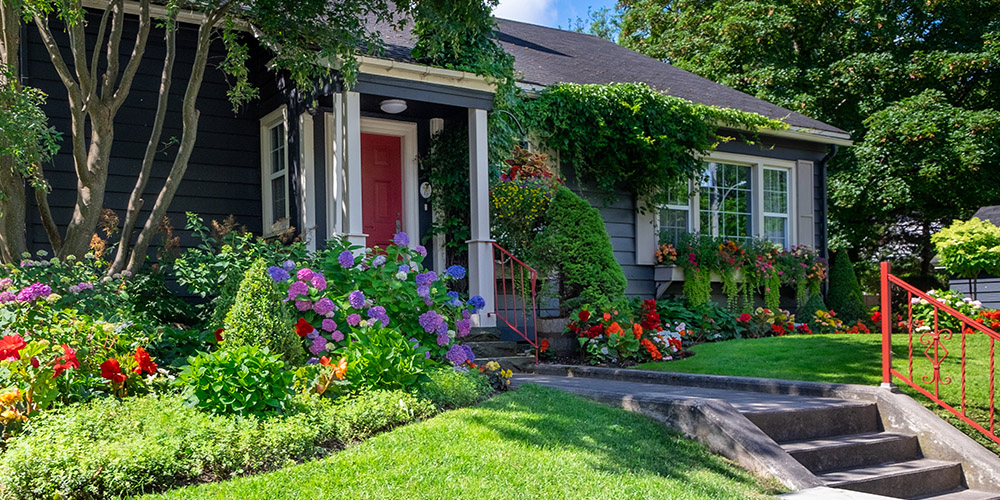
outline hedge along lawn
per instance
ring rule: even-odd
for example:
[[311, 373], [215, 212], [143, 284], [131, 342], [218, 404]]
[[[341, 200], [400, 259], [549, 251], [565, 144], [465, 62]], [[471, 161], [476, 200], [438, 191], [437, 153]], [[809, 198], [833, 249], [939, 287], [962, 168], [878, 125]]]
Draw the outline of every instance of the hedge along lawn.
[[[697, 345], [691, 348], [694, 356], [677, 361], [644, 363], [634, 367], [638, 369], [701, 374], [711, 374], [869, 385], [881, 384], [881, 334], [838, 334], [833, 335], [801, 335], [735, 340]], [[989, 338], [982, 334], [966, 335], [966, 390], [967, 414], [974, 420], [988, 428], [989, 356]], [[960, 399], [961, 336], [957, 334], [942, 343], [951, 352], [941, 365], [941, 376], [953, 378], [950, 384], [939, 386], [941, 398], [958, 409]], [[901, 381], [895, 380], [902, 390], [993, 451], [1000, 452], [999, 446]], [[925, 346], [920, 345], [918, 335], [914, 335], [914, 380], [933, 394], [933, 386], [922, 383], [922, 377], [932, 375], [932, 364], [924, 355]], [[894, 369], [907, 375], [907, 335], [896, 333], [893, 337]]]
[[759, 479], [650, 419], [548, 388], [526, 385], [518, 390], [495, 397], [481, 405], [445, 413], [429, 420], [386, 433], [318, 461], [295, 466], [267, 474], [177, 490], [144, 498], [261, 500], [314, 498], [391, 499], [490, 498], [519, 499], [554, 498], [623, 499], [669, 498], [712, 499], [767, 498], [781, 487]]

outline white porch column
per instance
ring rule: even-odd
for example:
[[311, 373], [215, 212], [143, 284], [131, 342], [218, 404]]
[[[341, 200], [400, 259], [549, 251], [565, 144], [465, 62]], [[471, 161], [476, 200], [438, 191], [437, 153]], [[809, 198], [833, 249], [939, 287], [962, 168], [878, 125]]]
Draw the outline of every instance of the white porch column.
[[487, 114], [486, 110], [469, 108], [468, 112], [469, 120], [470, 203], [471, 209], [469, 251], [469, 295], [480, 295], [485, 299], [486, 307], [477, 315], [473, 316], [473, 327], [496, 327], [495, 308], [495, 282], [492, 241], [490, 237], [489, 200]]
[[315, 182], [314, 133], [314, 124], [312, 115], [304, 111], [299, 118], [300, 167], [298, 183], [300, 190], [299, 209], [301, 224], [300, 232], [305, 235], [307, 249], [314, 252], [317, 248], [316, 208], [317, 204]]
[[344, 127], [343, 137], [345, 162], [346, 166], [345, 185], [346, 213], [344, 217], [344, 234], [352, 244], [366, 246], [367, 234], [364, 233], [362, 214], [363, 208], [361, 170], [361, 136], [360, 113], [360, 94], [356, 92], [345, 92], [343, 97]]
[[[439, 272], [445, 269], [446, 265], [446, 248], [445, 250], [446, 236], [442, 233], [434, 234], [432, 242], [434, 255], [433, 260], [434, 269]], [[429, 120], [429, 126], [430, 138], [434, 137], [442, 131], [444, 126], [444, 120], [441, 118], [433, 118]], [[432, 212], [432, 223], [436, 225], [444, 217], [441, 213], [440, 207], [433, 207]]]

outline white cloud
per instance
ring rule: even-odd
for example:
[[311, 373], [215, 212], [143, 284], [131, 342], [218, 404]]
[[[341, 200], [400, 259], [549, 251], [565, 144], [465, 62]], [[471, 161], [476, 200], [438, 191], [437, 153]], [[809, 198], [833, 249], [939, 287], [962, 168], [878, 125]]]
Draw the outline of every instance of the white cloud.
[[553, 0], [501, 0], [499, 4], [492, 13], [497, 17], [542, 25], [553, 26], [558, 22], [558, 13], [553, 4]]

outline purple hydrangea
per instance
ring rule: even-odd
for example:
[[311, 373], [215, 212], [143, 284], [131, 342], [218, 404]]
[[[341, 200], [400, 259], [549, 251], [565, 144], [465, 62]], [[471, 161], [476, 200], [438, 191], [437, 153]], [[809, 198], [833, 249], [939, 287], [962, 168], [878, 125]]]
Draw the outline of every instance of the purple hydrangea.
[[16, 300], [16, 296], [10, 291], [4, 291], [0, 293], [0, 304], [5, 304]]
[[327, 346], [327, 340], [321, 336], [317, 336], [313, 341], [312, 345], [309, 347], [309, 351], [314, 355], [318, 355], [326, 350]]
[[31, 302], [37, 299], [48, 297], [52, 292], [51, 287], [42, 283], [36, 282], [24, 288], [17, 294], [16, 299], [19, 302]]
[[317, 301], [313, 306], [314, 313], [324, 316], [334, 311], [335, 305], [331, 299], [324, 297]]
[[408, 235], [404, 232], [399, 232], [394, 235], [393, 240], [393, 244], [400, 246], [408, 246], [410, 243], [410, 239]]
[[331, 339], [335, 342], [339, 342], [343, 340], [344, 340], [345, 336], [344, 335], [341, 331], [337, 330], [331, 333]]
[[296, 263], [291, 260], [287, 260], [282, 264], [282, 268], [287, 272], [291, 272], [296, 267]]
[[349, 303], [353, 308], [358, 309], [362, 309], [365, 304], [365, 297], [363, 293], [359, 290], [355, 290], [350, 293], [348, 299]]
[[309, 291], [308, 286], [305, 282], [300, 281], [296, 281], [290, 285], [287, 298], [285, 299], [286, 303], [287, 301], [296, 299], [299, 295], [308, 295]]
[[436, 332], [444, 322], [443, 318], [435, 310], [431, 310], [418, 316], [418, 321], [421, 327], [428, 333]]
[[416, 292], [417, 290], [417, 295], [420, 297], [426, 298], [428, 297], [430, 292], [430, 288], [427, 286], [418, 286]]
[[306, 338], [310, 339], [311, 340], [315, 339], [320, 336], [319, 332], [314, 329], [307, 334], [306, 333]]
[[322, 291], [326, 289], [328, 285], [326, 280], [324, 276], [320, 273], [315, 273], [311, 280], [313, 287], [318, 291]]
[[372, 266], [377, 268], [380, 267], [385, 264], [387, 258], [383, 255], [377, 255], [372, 261]]
[[399, 266], [398, 271], [405, 274], [410, 272], [411, 269], [409, 265], [404, 264]]
[[354, 314], [348, 315], [346, 319], [349, 325], [353, 326], [357, 326], [360, 322], [361, 321], [361, 317], [359, 314], [355, 313]]
[[72, 285], [66, 290], [70, 293], [71, 293], [75, 294], [80, 292], [81, 290], [78, 285]]
[[425, 306], [429, 307], [433, 306], [434, 302], [430, 297], [428, 294], [428, 296], [424, 296], [422, 299], [425, 305]]
[[0, 289], [6, 289], [11, 287], [14, 281], [10, 278], [2, 278], [4, 279], [0, 279]]
[[429, 271], [424, 273], [418, 274], [416, 278], [416, 283], [418, 287], [425, 286], [429, 286], [438, 279], [437, 274], [433, 271]]
[[469, 346], [456, 344], [449, 349], [445, 356], [446, 359], [456, 366], [459, 366], [467, 362], [474, 362], [475, 356], [472, 350]]
[[426, 257], [427, 256], [427, 252], [426, 248], [422, 245], [416, 245], [415, 249], [422, 257]]
[[436, 341], [439, 346], [445, 346], [449, 344], [451, 340], [448, 334], [446, 332], [444, 333], [439, 333], [436, 337]]
[[477, 295], [469, 298], [468, 304], [473, 306], [477, 312], [482, 309], [486, 307], [486, 303], [483, 297]]
[[346, 250], [339, 254], [338, 259], [339, 264], [344, 268], [349, 268], [354, 266], [355, 259], [353, 254], [350, 251]]
[[468, 310], [464, 310], [463, 309], [462, 314], [463, 319], [470, 319], [471, 315], [471, 314]]
[[278, 283], [286, 281], [290, 279], [290, 275], [283, 268], [275, 266], [270, 266], [267, 271], [272, 280]]
[[456, 324], [457, 337], [462, 338], [468, 335], [471, 331], [471, 320], [467, 319], [462, 319], [464, 320], [459, 320]]
[[330, 332], [334, 332], [337, 327], [337, 323], [333, 320], [328, 318], [322, 320], [321, 324], [321, 328], [325, 331]]
[[295, 306], [298, 311], [303, 312], [310, 310], [313, 306], [312, 302], [308, 300], [295, 300]]
[[319, 359], [315, 357], [312, 357], [308, 359], [306, 363], [308, 365], [313, 365], [318, 364], [319, 360]]
[[80, 282], [77, 286], [82, 290], [92, 290], [95, 288], [94, 287], [93, 283], [87, 282]]
[[304, 267], [297, 272], [297, 278], [302, 281], [311, 281], [315, 273], [310, 268]]
[[368, 317], [373, 320], [381, 322], [383, 328], [388, 327], [389, 323], [389, 318], [384, 307], [380, 306], [374, 306], [367, 311]]
[[454, 279], [463, 279], [466, 275], [466, 269], [462, 266], [456, 264], [451, 266], [446, 269], [445, 273], [449, 276]]

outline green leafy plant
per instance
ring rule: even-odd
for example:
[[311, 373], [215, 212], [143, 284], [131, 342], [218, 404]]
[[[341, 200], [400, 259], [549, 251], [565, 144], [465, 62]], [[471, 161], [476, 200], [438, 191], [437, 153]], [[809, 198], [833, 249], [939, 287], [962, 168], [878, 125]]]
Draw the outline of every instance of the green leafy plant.
[[263, 415], [283, 412], [293, 394], [292, 384], [294, 375], [278, 357], [271, 355], [269, 351], [255, 346], [241, 346], [210, 353], [202, 353], [189, 359], [189, 364], [181, 371], [176, 383], [185, 389], [189, 405], [196, 406], [217, 414]]
[[434, 364], [425, 356], [426, 350], [420, 349], [418, 343], [409, 341], [397, 330], [383, 328], [357, 332], [357, 342], [351, 342], [343, 352], [348, 361], [347, 379], [358, 389], [374, 388], [385, 389], [412, 389], [429, 380], [425, 371]]
[[226, 325], [222, 349], [249, 345], [266, 347], [286, 361], [293, 364], [300, 363], [304, 356], [301, 341], [295, 332], [294, 323], [288, 305], [281, 301], [285, 298], [267, 272], [268, 265], [259, 257], [247, 271], [236, 296], [234, 304], [226, 317]]
[[756, 114], [695, 104], [680, 98], [669, 96], [644, 84], [632, 83], [617, 83], [602, 85], [588, 85], [562, 83], [546, 87], [537, 99], [525, 104], [531, 127], [546, 146], [560, 152], [560, 160], [573, 167], [579, 180], [594, 184], [607, 201], [613, 201], [623, 190], [636, 194], [646, 208], [667, 202], [665, 187], [676, 185], [679, 180], [697, 177], [702, 171], [702, 163], [691, 152], [706, 152], [723, 139], [718, 133], [720, 125], [728, 125], [739, 129], [755, 131], [764, 128], [780, 129], [787, 128], [785, 124]]
[[448, 254], [447, 262], [453, 262], [468, 251], [466, 242], [470, 236], [469, 229], [470, 203], [468, 193], [469, 179], [468, 156], [468, 133], [466, 125], [457, 124], [446, 127], [431, 138], [427, 154], [420, 159], [420, 167], [432, 187], [430, 201], [437, 215], [435, 222], [431, 225], [430, 234], [443, 234], [446, 238], [445, 249]]
[[607, 303], [623, 295], [626, 287], [626, 280], [623, 272], [613, 253], [613, 248], [599, 211], [591, 206], [588, 202], [564, 186], [559, 186], [547, 211], [545, 227], [537, 237], [535, 245], [535, 260], [539, 263], [544, 275], [547, 270], [558, 271], [561, 277], [559, 295], [562, 300], [561, 308], [568, 309], [575, 304], [586, 303], [598, 304]]
[[417, 392], [418, 396], [431, 402], [439, 409], [447, 409], [463, 407], [477, 403], [493, 392], [488, 379], [483, 373], [477, 370], [457, 370], [449, 367], [433, 369], [427, 372], [428, 380], [420, 386]]
[[941, 265], [954, 275], [965, 278], [974, 278], [981, 273], [1000, 274], [1000, 227], [974, 217], [967, 221], [954, 220], [951, 225], [932, 235], [931, 240], [934, 245]]
[[826, 297], [829, 308], [837, 313], [838, 317], [846, 323], [851, 324], [868, 317], [864, 303], [864, 298], [852, 263], [846, 251], [835, 252], [830, 271], [830, 286]]
[[412, 393], [396, 390], [375, 390], [360, 394], [357, 398], [346, 400], [337, 410], [338, 426], [338, 437], [345, 443], [367, 437], [373, 434], [428, 417], [436, 410], [431, 402], [420, 399]]

